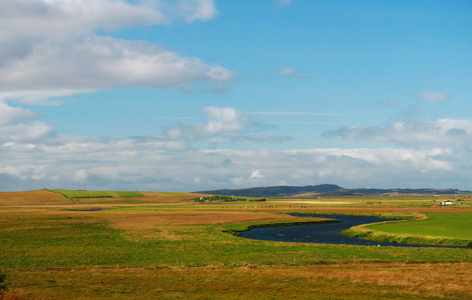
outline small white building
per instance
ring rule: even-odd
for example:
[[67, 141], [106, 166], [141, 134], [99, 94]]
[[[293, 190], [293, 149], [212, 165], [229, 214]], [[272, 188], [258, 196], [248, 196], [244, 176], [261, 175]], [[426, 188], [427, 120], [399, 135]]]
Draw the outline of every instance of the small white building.
[[454, 201], [453, 201], [447, 200], [449, 201], [443, 201], [438, 204], [442, 205], [451, 205], [455, 204]]

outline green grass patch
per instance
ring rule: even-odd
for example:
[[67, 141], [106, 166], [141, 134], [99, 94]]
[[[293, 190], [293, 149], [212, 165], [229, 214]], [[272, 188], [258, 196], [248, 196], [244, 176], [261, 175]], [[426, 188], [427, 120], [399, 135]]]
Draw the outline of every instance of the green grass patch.
[[392, 233], [406, 234], [430, 236], [445, 237], [465, 239], [472, 239], [472, 212], [457, 212], [455, 213], [424, 213], [429, 219], [405, 223], [406, 222], [398, 223], [389, 223], [366, 226], [368, 228], [385, 232]]
[[472, 225], [472, 212], [458, 212], [454, 213], [425, 213], [428, 219], [419, 221], [403, 222], [387, 223], [372, 225], [363, 225], [352, 228], [342, 233], [351, 237], [364, 238], [381, 242], [406, 243], [433, 244], [439, 244], [458, 245], [472, 247], [472, 232], [470, 229]]
[[[131, 236], [120, 230], [112, 228], [107, 221], [96, 215], [47, 215], [42, 213], [38, 214], [11, 216], [0, 224], [0, 232], [2, 236], [0, 247], [0, 264], [1, 268], [24, 269], [36, 269], [56, 267], [129, 266], [149, 265], [154, 266], [183, 266], [198, 267], [210, 265], [219, 265], [227, 267], [235, 267], [245, 264], [261, 266], [277, 266], [281, 267], [302, 266], [326, 262], [341, 263], [355, 261], [359, 262], [386, 261], [459, 261], [472, 259], [472, 252], [468, 249], [426, 249], [309, 244], [262, 241], [240, 238], [224, 232], [226, 230], [243, 230], [250, 225], [256, 226], [261, 224], [227, 225], [214, 224], [200, 225], [194, 224], [161, 226], [155, 229], [148, 229], [157, 234], [151, 237]], [[167, 233], [160, 236], [159, 232]]]
[[363, 206], [367, 205], [373, 207], [431, 207], [436, 205], [440, 202], [438, 199], [431, 197], [395, 197], [363, 196], [361, 197], [323, 197], [319, 199], [307, 197], [291, 198], [292, 199], [286, 198], [270, 199], [270, 201], [284, 203], [314, 205], [322, 205], [326, 206], [330, 205], [335, 206]]
[[108, 192], [111, 193], [118, 196], [118, 197], [129, 198], [140, 197], [144, 197], [144, 195], [138, 192], [132, 191], [112, 191]]
[[[161, 202], [153, 205], [145, 201], [157, 201], [151, 197], [141, 197], [132, 192], [106, 192], [54, 190], [63, 193], [79, 206], [60, 207], [47, 205], [1, 207], [0, 212], [0, 268], [6, 275], [10, 289], [35, 299], [91, 299], [95, 298], [138, 299], [207, 299], [277, 298], [364, 299], [378, 298], [401, 299], [470, 299], [470, 295], [462, 292], [470, 286], [472, 248], [422, 248], [313, 244], [264, 241], [245, 239], [229, 233], [255, 227], [302, 223], [316, 219], [300, 218], [274, 221], [263, 216], [255, 218], [239, 219], [240, 214], [262, 213], [317, 212], [317, 208], [302, 208], [291, 203], [229, 203]], [[393, 236], [406, 235], [406, 242], [415, 242], [428, 236], [434, 239], [471, 240], [472, 212], [425, 213], [429, 220], [370, 226], [385, 235]], [[356, 208], [342, 209], [334, 206], [330, 213], [369, 214], [390, 218], [413, 219], [423, 211], [410, 209], [362, 210], [356, 206], [370, 208], [371, 199], [346, 199]], [[397, 263], [402, 269], [391, 273], [384, 283], [399, 278], [399, 285], [386, 288], [387, 284], [371, 282]], [[374, 264], [378, 264], [379, 274], [366, 274], [365, 281], [351, 277], [363, 271], [369, 272]], [[435, 268], [438, 276], [423, 280], [429, 284], [423, 290], [416, 280], [430, 273]], [[447, 292], [423, 296], [430, 287], [443, 290], [438, 284], [452, 287]], [[412, 199], [401, 199], [405, 206], [414, 206], [421, 202]], [[217, 214], [230, 212], [238, 217], [232, 221]], [[211, 218], [197, 219], [196, 215], [204, 215], [212, 212]], [[339, 272], [341, 280], [328, 277], [334, 272]], [[405, 283], [411, 283], [410, 294], [405, 294]], [[412, 281], [405, 277], [403, 270], [410, 270]], [[454, 265], [454, 273], [445, 265]], [[183, 193], [163, 193], [169, 195], [178, 195]], [[318, 212], [327, 213], [326, 207]], [[459, 287], [453, 295], [448, 293]], [[102, 206], [104, 211], [93, 209]], [[160, 215], [172, 217], [160, 219]], [[424, 270], [422, 275], [415, 270]], [[349, 276], [344, 271], [352, 271]]]
[[50, 191], [58, 193], [66, 197], [67, 198], [104, 198], [113, 197], [113, 195], [105, 191], [95, 191], [75, 190], [64, 190], [56, 189], [54, 190], [48, 190]]
[[178, 192], [158, 192], [165, 195], [183, 195], [188, 193]]

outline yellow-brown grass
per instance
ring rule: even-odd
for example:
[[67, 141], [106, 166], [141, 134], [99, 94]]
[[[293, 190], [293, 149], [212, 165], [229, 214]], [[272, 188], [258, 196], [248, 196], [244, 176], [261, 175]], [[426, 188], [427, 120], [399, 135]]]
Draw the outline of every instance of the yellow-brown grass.
[[[14, 269], [5, 270], [10, 291], [9, 296], [19, 295], [25, 299], [100, 299], [104, 298], [143, 299], [173, 299], [177, 298], [194, 299], [259, 299], [263, 298], [280, 299], [300, 298], [305, 299], [371, 299], [375, 298], [410, 299], [425, 297], [449, 299], [472, 299], [472, 263], [426, 263], [418, 264], [396, 263], [372, 263], [338, 264], [334, 264], [285, 267], [281, 265], [232, 268], [227, 264], [198, 267], [194, 265], [174, 267], [168, 263], [155, 266], [46, 269], [42, 268]], [[472, 211], [472, 208], [442, 207], [421, 208], [409, 207], [376, 208], [372, 207], [329, 207], [282, 204], [276, 202], [252, 203], [199, 204], [184, 200], [195, 198], [195, 194], [144, 193], [151, 203], [142, 205], [122, 203], [74, 204], [58, 194], [42, 190], [17, 193], [0, 193], [0, 204], [3, 210], [7, 205], [11, 206], [2, 216], [3, 220], [17, 220], [21, 230], [29, 228], [27, 222], [31, 221], [35, 228], [66, 225], [70, 222], [97, 222], [105, 221], [114, 228], [121, 230], [128, 236], [156, 237], [163, 239], [183, 239], [188, 233], [193, 238], [208, 237], [207, 229], [219, 224], [262, 223], [295, 219], [291, 216], [277, 213], [298, 211], [336, 213], [411, 213], [420, 216], [419, 212]], [[67, 209], [88, 208], [116, 208], [120, 209], [96, 211], [70, 211]], [[54, 221], [49, 217], [61, 217]]]
[[465, 207], [461, 208], [455, 207], [420, 207], [422, 208], [414, 207], [360, 207], [327, 207], [319, 206], [313, 205], [315, 206], [305, 206], [301, 209], [299, 206], [285, 207], [278, 208], [276, 209], [290, 210], [297, 209], [297, 211], [312, 211], [330, 213], [341, 213], [345, 214], [352, 213], [364, 213], [366, 214], [390, 212], [395, 213], [404, 213], [427, 212], [472, 212], [472, 207]]
[[[118, 203], [119, 199], [123, 199], [125, 200], [128, 198], [121, 198], [116, 195], [110, 198], [82, 198], [74, 200], [68, 199], [60, 194], [43, 189], [41, 190], [15, 192], [0, 192], [0, 206], [38, 205], [51, 205], [58, 204], [56, 205], [78, 204], [76, 205], [85, 204], [111, 204]], [[147, 203], [174, 203], [201, 197], [201, 194], [183, 193], [171, 193], [149, 192], [139, 192], [146, 197], [139, 198], [140, 201]]]
[[151, 192], [139, 192], [142, 194], [146, 197], [156, 202], [178, 202], [180, 201], [187, 200], [195, 198], [199, 198], [205, 195], [200, 194], [186, 193], [171, 193]]
[[405, 263], [383, 264], [355, 264], [335, 266], [331, 265], [326, 265], [316, 266], [317, 270], [323, 273], [323, 277], [345, 281], [354, 282], [368, 282], [383, 286], [388, 285], [402, 287], [416, 294], [427, 295], [433, 297], [442, 296], [449, 293], [459, 295], [464, 295], [465, 298], [472, 299], [472, 263], [467, 262], [461, 263], [437, 263], [411, 264]]
[[63, 196], [57, 193], [51, 192], [44, 189], [40, 190], [17, 192], [0, 192], [0, 205], [3, 206], [29, 205], [57, 204], [61, 204], [63, 203], [68, 204], [72, 202]]
[[160, 211], [158, 212], [145, 212], [140, 215], [136, 215], [136, 213], [131, 213], [132, 216], [127, 216], [114, 219], [113, 222], [118, 226], [132, 226], [141, 225], [146, 227], [146, 224], [178, 225], [203, 224], [222, 224], [241, 223], [255, 221], [260, 222], [295, 219], [290, 215], [267, 213], [255, 213], [233, 212], [212, 211], [208, 212], [182, 211]]
[[122, 299], [173, 299], [177, 298], [194, 299], [353, 299], [421, 299], [425, 298], [456, 299], [471, 299], [472, 263], [411, 264], [399, 263], [383, 264], [317, 265], [303, 267], [283, 268], [265, 268], [254, 266], [231, 269], [214, 266], [195, 268], [188, 267], [160, 268], [147, 266], [135, 267], [56, 269], [48, 269], [32, 271], [12, 270], [9, 274], [14, 285], [11, 291], [21, 293], [29, 295], [63, 299], [96, 299], [112, 297]]
[[294, 219], [295, 217], [287, 215], [270, 213], [224, 212], [219, 211], [214, 212], [176, 211], [159, 211], [157, 212], [124, 212], [106, 217], [112, 227], [122, 230], [128, 235], [132, 235], [136, 234], [146, 237], [157, 237], [171, 239], [175, 239], [178, 237], [170, 232], [178, 232], [177, 226], [184, 225], [229, 224], [251, 222], [259, 222], [261, 223], [273, 221], [280, 221]]

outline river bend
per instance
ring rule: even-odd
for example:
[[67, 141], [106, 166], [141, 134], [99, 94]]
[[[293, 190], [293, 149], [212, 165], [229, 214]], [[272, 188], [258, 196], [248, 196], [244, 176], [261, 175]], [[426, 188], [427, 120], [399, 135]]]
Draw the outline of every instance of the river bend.
[[289, 215], [298, 216], [315, 217], [336, 219], [342, 221], [338, 223], [309, 224], [303, 225], [280, 226], [255, 228], [248, 231], [240, 232], [241, 236], [245, 238], [252, 239], [272, 241], [329, 244], [356, 245], [379, 246], [412, 247], [435, 247], [464, 248], [459, 246], [420, 245], [412, 244], [386, 243], [372, 241], [364, 239], [347, 237], [341, 234], [341, 232], [354, 226], [365, 224], [387, 221], [392, 221], [392, 219], [387, 219], [371, 216], [347, 215], [317, 214], [309, 214], [295, 213]]

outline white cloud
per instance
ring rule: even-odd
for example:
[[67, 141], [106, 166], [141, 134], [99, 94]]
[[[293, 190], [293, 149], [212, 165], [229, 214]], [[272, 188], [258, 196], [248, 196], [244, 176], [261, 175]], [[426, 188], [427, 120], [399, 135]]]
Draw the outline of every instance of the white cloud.
[[160, 46], [144, 42], [122, 40], [101, 35], [97, 35], [97, 31], [112, 31], [133, 26], [146, 26], [166, 23], [171, 19], [180, 15], [189, 22], [197, 20], [208, 20], [217, 13], [212, 0], [184, 0], [170, 4], [160, 1], [150, 1], [130, 2], [122, 0], [5, 0], [0, 3], [0, 99], [13, 99], [32, 104], [57, 104], [57, 102], [48, 102], [44, 100], [50, 97], [60, 97], [112, 88], [133, 87], [174, 88], [191, 90], [191, 85], [195, 83], [214, 85], [214, 90], [221, 90], [224, 83], [230, 81], [234, 76], [233, 72], [217, 65], [211, 66], [196, 58], [183, 57]]
[[[465, 157], [471, 152], [460, 154], [435, 150], [413, 150], [384, 148], [380, 149], [321, 149], [289, 150], [285, 151], [276, 149], [240, 151], [234, 150], [173, 150], [167, 149], [157, 141], [145, 143], [131, 139], [121, 141], [101, 139], [90, 139], [90, 145], [82, 149], [77, 145], [64, 152], [63, 145], [50, 145], [48, 149], [38, 149], [33, 153], [0, 147], [3, 158], [8, 155], [9, 159], [0, 161], [0, 177], [9, 179], [0, 183], [0, 190], [52, 187], [83, 189], [120, 189], [174, 191], [193, 191], [220, 188], [242, 188], [256, 185], [263, 186], [275, 185], [281, 182], [291, 185], [306, 185], [326, 183], [335, 183], [345, 187], [428, 187], [432, 184], [436, 187], [458, 187], [469, 186], [468, 182], [461, 180], [472, 165]], [[230, 167], [222, 162], [229, 160], [232, 162]]]
[[[19, 185], [31, 187], [58, 186], [66, 187], [103, 188], [99, 183], [114, 186], [121, 189], [123, 184], [150, 183], [148, 190], [154, 184], [165, 182], [182, 182], [188, 180], [196, 186], [200, 183], [206, 183], [206, 178], [202, 175], [207, 171], [204, 166], [214, 164], [206, 159], [207, 155], [204, 151], [189, 150], [193, 144], [202, 142], [213, 143], [236, 142], [232, 138], [246, 136], [253, 123], [234, 108], [207, 107], [204, 111], [209, 115], [207, 123], [183, 124], [167, 130], [163, 136], [153, 136], [122, 138], [83, 137], [60, 135], [56, 133], [54, 128], [42, 121], [37, 120], [38, 116], [30, 111], [9, 106], [4, 102], [0, 102], [0, 139], [0, 177], [4, 179], [0, 184], [0, 190], [12, 188], [12, 181]], [[232, 176], [224, 175], [224, 181], [247, 183], [247, 176]], [[237, 167], [238, 163], [224, 158], [218, 165], [220, 169], [228, 171], [228, 166]], [[194, 175], [190, 178], [179, 173], [188, 167], [190, 172]], [[172, 163], [181, 171], [176, 172], [168, 168]], [[252, 179], [263, 178], [254, 172]], [[156, 182], [153, 178], [158, 178]]]
[[26, 110], [22, 108], [16, 107], [12, 107], [3, 102], [0, 102], [0, 126], [4, 126], [8, 124], [10, 125], [14, 125], [15, 124], [19, 121], [25, 119], [29, 119], [37, 117], [37, 114], [29, 110]]
[[[51, 137], [54, 133], [54, 128], [43, 122], [38, 120], [39, 115], [29, 110], [17, 107], [11, 107], [4, 102], [0, 102], [0, 143], [10, 143], [12, 142], [29, 143], [35, 142], [45, 137]], [[28, 143], [28, 148], [31, 148]]]
[[143, 42], [132, 42], [105, 37], [94, 37], [80, 41], [68, 41], [64, 43], [49, 43], [35, 44], [30, 54], [20, 58], [11, 57], [10, 61], [0, 70], [0, 86], [7, 90], [20, 91], [28, 90], [32, 91], [48, 89], [54, 92], [61, 90], [73, 91], [82, 89], [86, 92], [92, 89], [124, 87], [129, 86], [144, 86], [164, 88], [177, 84], [197, 82], [210, 82], [227, 81], [232, 78], [232, 72], [218, 66], [209, 66], [195, 58], [183, 58], [174, 53], [151, 44]]
[[152, 5], [155, 0], [137, 4], [132, 4], [123, 0], [2, 0], [0, 4], [0, 39], [14, 38], [16, 40], [25, 38], [40, 39], [46, 38], [59, 39], [67, 39], [71, 36], [87, 35], [98, 29], [111, 31], [132, 26], [145, 26], [165, 23], [168, 19]]
[[270, 136], [254, 134], [254, 132], [258, 132], [262, 130], [273, 128], [265, 124], [255, 122], [236, 109], [231, 107], [207, 107], [202, 110], [207, 114], [207, 123], [184, 123], [167, 129], [163, 136], [167, 139], [177, 141], [183, 141], [187, 143], [203, 142], [207, 142], [213, 145], [213, 146], [227, 142], [241, 142], [245, 141], [258, 142], [283, 142], [292, 138], [284, 136]]
[[440, 92], [436, 92], [424, 91], [425, 92], [421, 92], [419, 96], [422, 100], [430, 102], [441, 102], [449, 99], [451, 96], [452, 95]]
[[216, 16], [217, 10], [212, 0], [185, 0], [164, 2], [156, 0], [138, 1], [114, 0], [1, 0], [0, 5], [0, 39], [17, 38], [39, 38], [68, 39], [71, 35], [76, 36], [87, 35], [99, 29], [107, 31], [113, 31], [134, 26], [145, 26], [170, 23], [174, 19], [181, 17], [188, 22], [193, 22], [197, 20], [208, 20]]
[[375, 126], [369, 127], [361, 125], [345, 127], [327, 132], [326, 135], [331, 136], [341, 137], [350, 141], [370, 141], [386, 143], [392, 143], [405, 146], [414, 147], [432, 147], [455, 148], [463, 148], [472, 146], [472, 120], [466, 119], [461, 120], [447, 119], [439, 119], [437, 120], [420, 123], [414, 123], [399, 121], [382, 126]]
[[82, 182], [87, 180], [86, 179], [88, 178], [88, 175], [86, 171], [82, 169], [75, 172], [74, 179], [76, 181]]
[[193, 22], [196, 20], [206, 20], [216, 17], [217, 11], [213, 1], [211, 0], [188, 0], [184, 1], [179, 1], [178, 8], [185, 20], [189, 22]]
[[[341, 149], [337, 148], [293, 150], [267, 149], [251, 150], [199, 150], [191, 147], [194, 143], [209, 142], [219, 138], [223, 142], [238, 137], [253, 137], [249, 129], [253, 126], [252, 121], [245, 118], [243, 113], [233, 108], [210, 107], [203, 110], [208, 114], [208, 122], [177, 126], [161, 136], [117, 138], [82, 137], [58, 135], [52, 127], [38, 119], [37, 115], [23, 109], [10, 107], [0, 101], [0, 116], [6, 116], [0, 127], [0, 190], [22, 190], [48, 187], [52, 188], [118, 190], [194, 191], [221, 188], [241, 188], [253, 186], [268, 186], [283, 183], [290, 185], [306, 185], [328, 183], [335, 183], [345, 187], [422, 187], [465, 188], [470, 187], [471, 147], [452, 148], [448, 145], [439, 145], [425, 149], [391, 148], [369, 149]], [[448, 135], [456, 139], [470, 138], [471, 120], [461, 120], [442, 119], [430, 123], [436, 127], [430, 134]], [[404, 127], [397, 125], [397, 131], [403, 134]], [[418, 137], [423, 127], [429, 127], [424, 124], [417, 129]], [[358, 138], [368, 133], [360, 131]]]
[[[268, 149], [242, 151], [232, 150], [196, 150], [188, 146], [193, 143], [217, 139], [226, 140], [236, 136], [252, 136], [246, 132], [252, 123], [244, 118], [242, 113], [232, 108], [209, 107], [204, 110], [208, 115], [207, 123], [178, 126], [161, 136], [122, 138], [79, 137], [58, 135], [51, 126], [38, 120], [36, 115], [26, 110], [10, 107], [0, 102], [0, 116], [7, 116], [0, 127], [0, 190], [19, 190], [49, 187], [80, 189], [120, 189], [176, 191], [191, 191], [220, 188], [242, 188], [257, 185], [264, 186], [275, 185], [282, 182], [292, 185], [303, 185], [323, 183], [334, 183], [348, 187], [393, 187], [425, 187], [434, 182], [435, 187], [465, 187], [470, 183], [461, 180], [472, 166], [469, 159], [471, 154], [470, 146], [452, 150], [442, 147], [420, 150], [383, 148], [379, 149], [318, 149], [290, 150]], [[443, 119], [434, 122], [435, 126], [452, 136], [463, 138], [463, 130], [469, 135], [470, 121]]]
[[62, 102], [58, 100], [53, 100], [56, 98], [66, 97], [82, 93], [90, 93], [98, 91], [96, 90], [78, 89], [76, 90], [28, 90], [6, 91], [4, 92], [0, 91], [0, 101], [16, 100], [22, 103], [32, 105], [43, 105], [56, 106], [62, 104]]
[[240, 113], [236, 109], [229, 107], [224, 108], [218, 107], [206, 107], [205, 110], [209, 118], [208, 122], [205, 127], [205, 131], [209, 133], [228, 132], [234, 132], [239, 131], [243, 127], [246, 120], [242, 119]]
[[260, 172], [259, 170], [255, 170], [252, 172], [251, 173], [249, 177], [250, 180], [257, 181], [263, 179], [264, 177]]

